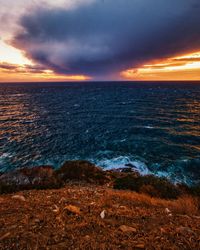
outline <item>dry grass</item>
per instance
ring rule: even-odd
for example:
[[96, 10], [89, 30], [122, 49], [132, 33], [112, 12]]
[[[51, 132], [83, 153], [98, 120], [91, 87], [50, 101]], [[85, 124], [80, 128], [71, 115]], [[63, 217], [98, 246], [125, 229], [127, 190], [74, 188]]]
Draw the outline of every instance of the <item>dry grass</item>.
[[183, 196], [174, 201], [165, 201], [165, 202], [171, 209], [177, 213], [189, 215], [194, 215], [198, 214], [199, 210], [199, 202], [197, 198], [190, 196]]
[[192, 215], [196, 215], [200, 212], [199, 209], [199, 201], [197, 198], [190, 196], [182, 196], [175, 200], [166, 200], [149, 196], [145, 194], [127, 191], [117, 191], [109, 189], [103, 198], [102, 204], [103, 202], [105, 206], [111, 206], [113, 201], [117, 199], [121, 200], [121, 204], [125, 201], [134, 203], [141, 203], [148, 206], [157, 206], [167, 208], [174, 212], [175, 213], [179, 214]]
[[[61, 189], [49, 190], [40, 190], [22, 191], [17, 195], [24, 195], [25, 201], [13, 199], [11, 194], [4, 195], [0, 196], [0, 201], [2, 205], [0, 208], [0, 249], [34, 249], [64, 249], [114, 249], [144, 249], [148, 250], [159, 249], [167, 250], [190, 249], [200, 249], [200, 233], [199, 218], [192, 216], [197, 214], [197, 205], [196, 200], [191, 197], [182, 197], [176, 200], [164, 200], [157, 198], [152, 198], [145, 194], [141, 194], [128, 191], [119, 191], [110, 189], [104, 186], [97, 186], [80, 183], [78, 185], [70, 184]], [[132, 232], [126, 232], [120, 229], [123, 227], [133, 228]], [[171, 210], [172, 216], [167, 213], [165, 208]], [[105, 218], [101, 217], [102, 211], [105, 213]]]

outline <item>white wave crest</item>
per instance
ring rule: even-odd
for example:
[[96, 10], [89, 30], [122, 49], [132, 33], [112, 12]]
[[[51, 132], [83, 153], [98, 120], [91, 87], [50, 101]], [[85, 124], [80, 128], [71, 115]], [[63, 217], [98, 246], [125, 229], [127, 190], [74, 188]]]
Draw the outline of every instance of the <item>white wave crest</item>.
[[97, 165], [103, 168], [108, 170], [113, 169], [126, 168], [127, 166], [125, 165], [129, 164], [133, 166], [133, 170], [134, 169], [140, 173], [142, 175], [146, 175], [151, 174], [151, 171], [150, 171], [145, 163], [141, 161], [133, 159], [128, 158], [130, 157], [124, 156], [121, 156], [110, 159], [104, 159], [96, 162]]

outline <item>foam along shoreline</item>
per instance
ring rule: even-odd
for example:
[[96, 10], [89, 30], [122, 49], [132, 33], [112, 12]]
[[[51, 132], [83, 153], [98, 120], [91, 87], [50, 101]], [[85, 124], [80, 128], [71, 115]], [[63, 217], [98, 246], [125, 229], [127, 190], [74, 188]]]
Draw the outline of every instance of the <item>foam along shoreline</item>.
[[129, 167], [131, 166], [134, 170], [139, 172], [141, 175], [145, 175], [152, 174], [152, 172], [148, 169], [147, 165], [143, 162], [138, 160], [132, 160], [128, 157], [121, 156], [111, 159], [106, 159], [99, 161], [96, 162], [96, 165], [100, 166], [104, 169], [107, 170], [118, 169], [122, 169], [127, 167], [128, 165]]
[[[114, 170], [123, 170], [124, 168], [131, 167], [133, 171], [138, 172], [141, 176], [149, 175], [153, 175], [157, 177], [163, 178], [167, 178], [171, 182], [175, 184], [185, 184], [191, 186], [198, 185], [200, 182], [200, 160], [198, 157], [197, 159], [187, 158], [179, 159], [170, 165], [163, 167], [161, 164], [157, 163], [150, 165], [145, 162], [145, 159], [129, 156], [125, 156], [123, 155], [111, 158], [106, 157], [104, 158], [101, 154], [102, 159], [98, 160], [99, 155], [96, 156], [98, 157], [86, 159], [90, 162], [100, 167], [105, 171]], [[8, 153], [3, 153], [0, 157], [0, 172], [4, 173], [5, 172], [11, 172], [7, 170], [7, 161], [13, 156]], [[45, 161], [39, 161], [32, 165], [29, 167], [39, 166], [51, 166], [55, 169], [56, 168], [60, 169], [60, 166], [54, 165], [54, 161], [49, 160]], [[27, 164], [28, 167], [30, 166]]]
[[[178, 160], [167, 167], [167, 170], [163, 169], [160, 164], [154, 164], [154, 167], [151, 167], [151, 171], [148, 167], [144, 160], [135, 159], [131, 157], [125, 156], [121, 156], [109, 159], [105, 159], [98, 161], [93, 161], [96, 165], [101, 167], [106, 170], [119, 169], [127, 168], [127, 166], [131, 166], [134, 171], [139, 172], [139, 174], [143, 176], [148, 175], [154, 175], [161, 178], [167, 178], [167, 179], [175, 184], [181, 184], [183, 183], [190, 186], [197, 185], [199, 184], [200, 180], [200, 168], [199, 170], [200, 163], [200, 159], [194, 159], [186, 158]], [[193, 172], [197, 173], [195, 174], [195, 176]]]

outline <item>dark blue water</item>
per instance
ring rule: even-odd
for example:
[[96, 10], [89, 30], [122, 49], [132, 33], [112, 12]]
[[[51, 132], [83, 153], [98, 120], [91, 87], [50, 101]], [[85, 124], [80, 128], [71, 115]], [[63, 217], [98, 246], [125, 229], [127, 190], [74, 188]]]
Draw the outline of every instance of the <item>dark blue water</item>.
[[65, 160], [74, 159], [87, 159], [105, 168], [111, 168], [122, 167], [128, 163], [134, 164], [142, 174], [154, 173], [160, 176], [168, 176], [171, 180], [192, 183], [200, 181], [200, 83], [110, 83], [76, 83], [4, 84], [0, 84], [0, 172], [24, 166], [32, 166], [44, 164], [51, 164], [58, 168]]

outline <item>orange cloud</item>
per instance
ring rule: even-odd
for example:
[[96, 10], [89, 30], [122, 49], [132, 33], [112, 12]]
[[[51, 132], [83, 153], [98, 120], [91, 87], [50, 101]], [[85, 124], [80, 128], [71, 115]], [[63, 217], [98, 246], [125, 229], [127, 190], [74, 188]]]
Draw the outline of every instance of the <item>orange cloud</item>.
[[51, 70], [39, 65], [35, 65], [27, 58], [25, 56], [21, 51], [13, 47], [4, 41], [0, 40], [0, 52], [1, 50], [0, 59], [0, 82], [23, 82], [46, 81], [83, 81], [90, 80], [90, 77], [83, 75], [71, 75], [57, 74], [52, 70]]
[[156, 60], [152, 61], [147, 64], [141, 66], [141, 67], [129, 69], [122, 72], [120, 74], [122, 78], [130, 80], [200, 80], [200, 52], [194, 52], [196, 53], [191, 53], [186, 55], [163, 59], [164, 60]]
[[45, 68], [41, 66], [24, 64], [24, 65], [11, 64], [2, 62], [1, 64], [0, 62], [0, 82], [19, 82], [23, 81], [23, 82], [44, 81], [83, 81], [90, 80], [90, 77], [83, 75], [63, 75], [54, 73], [52, 70], [46, 69]]

